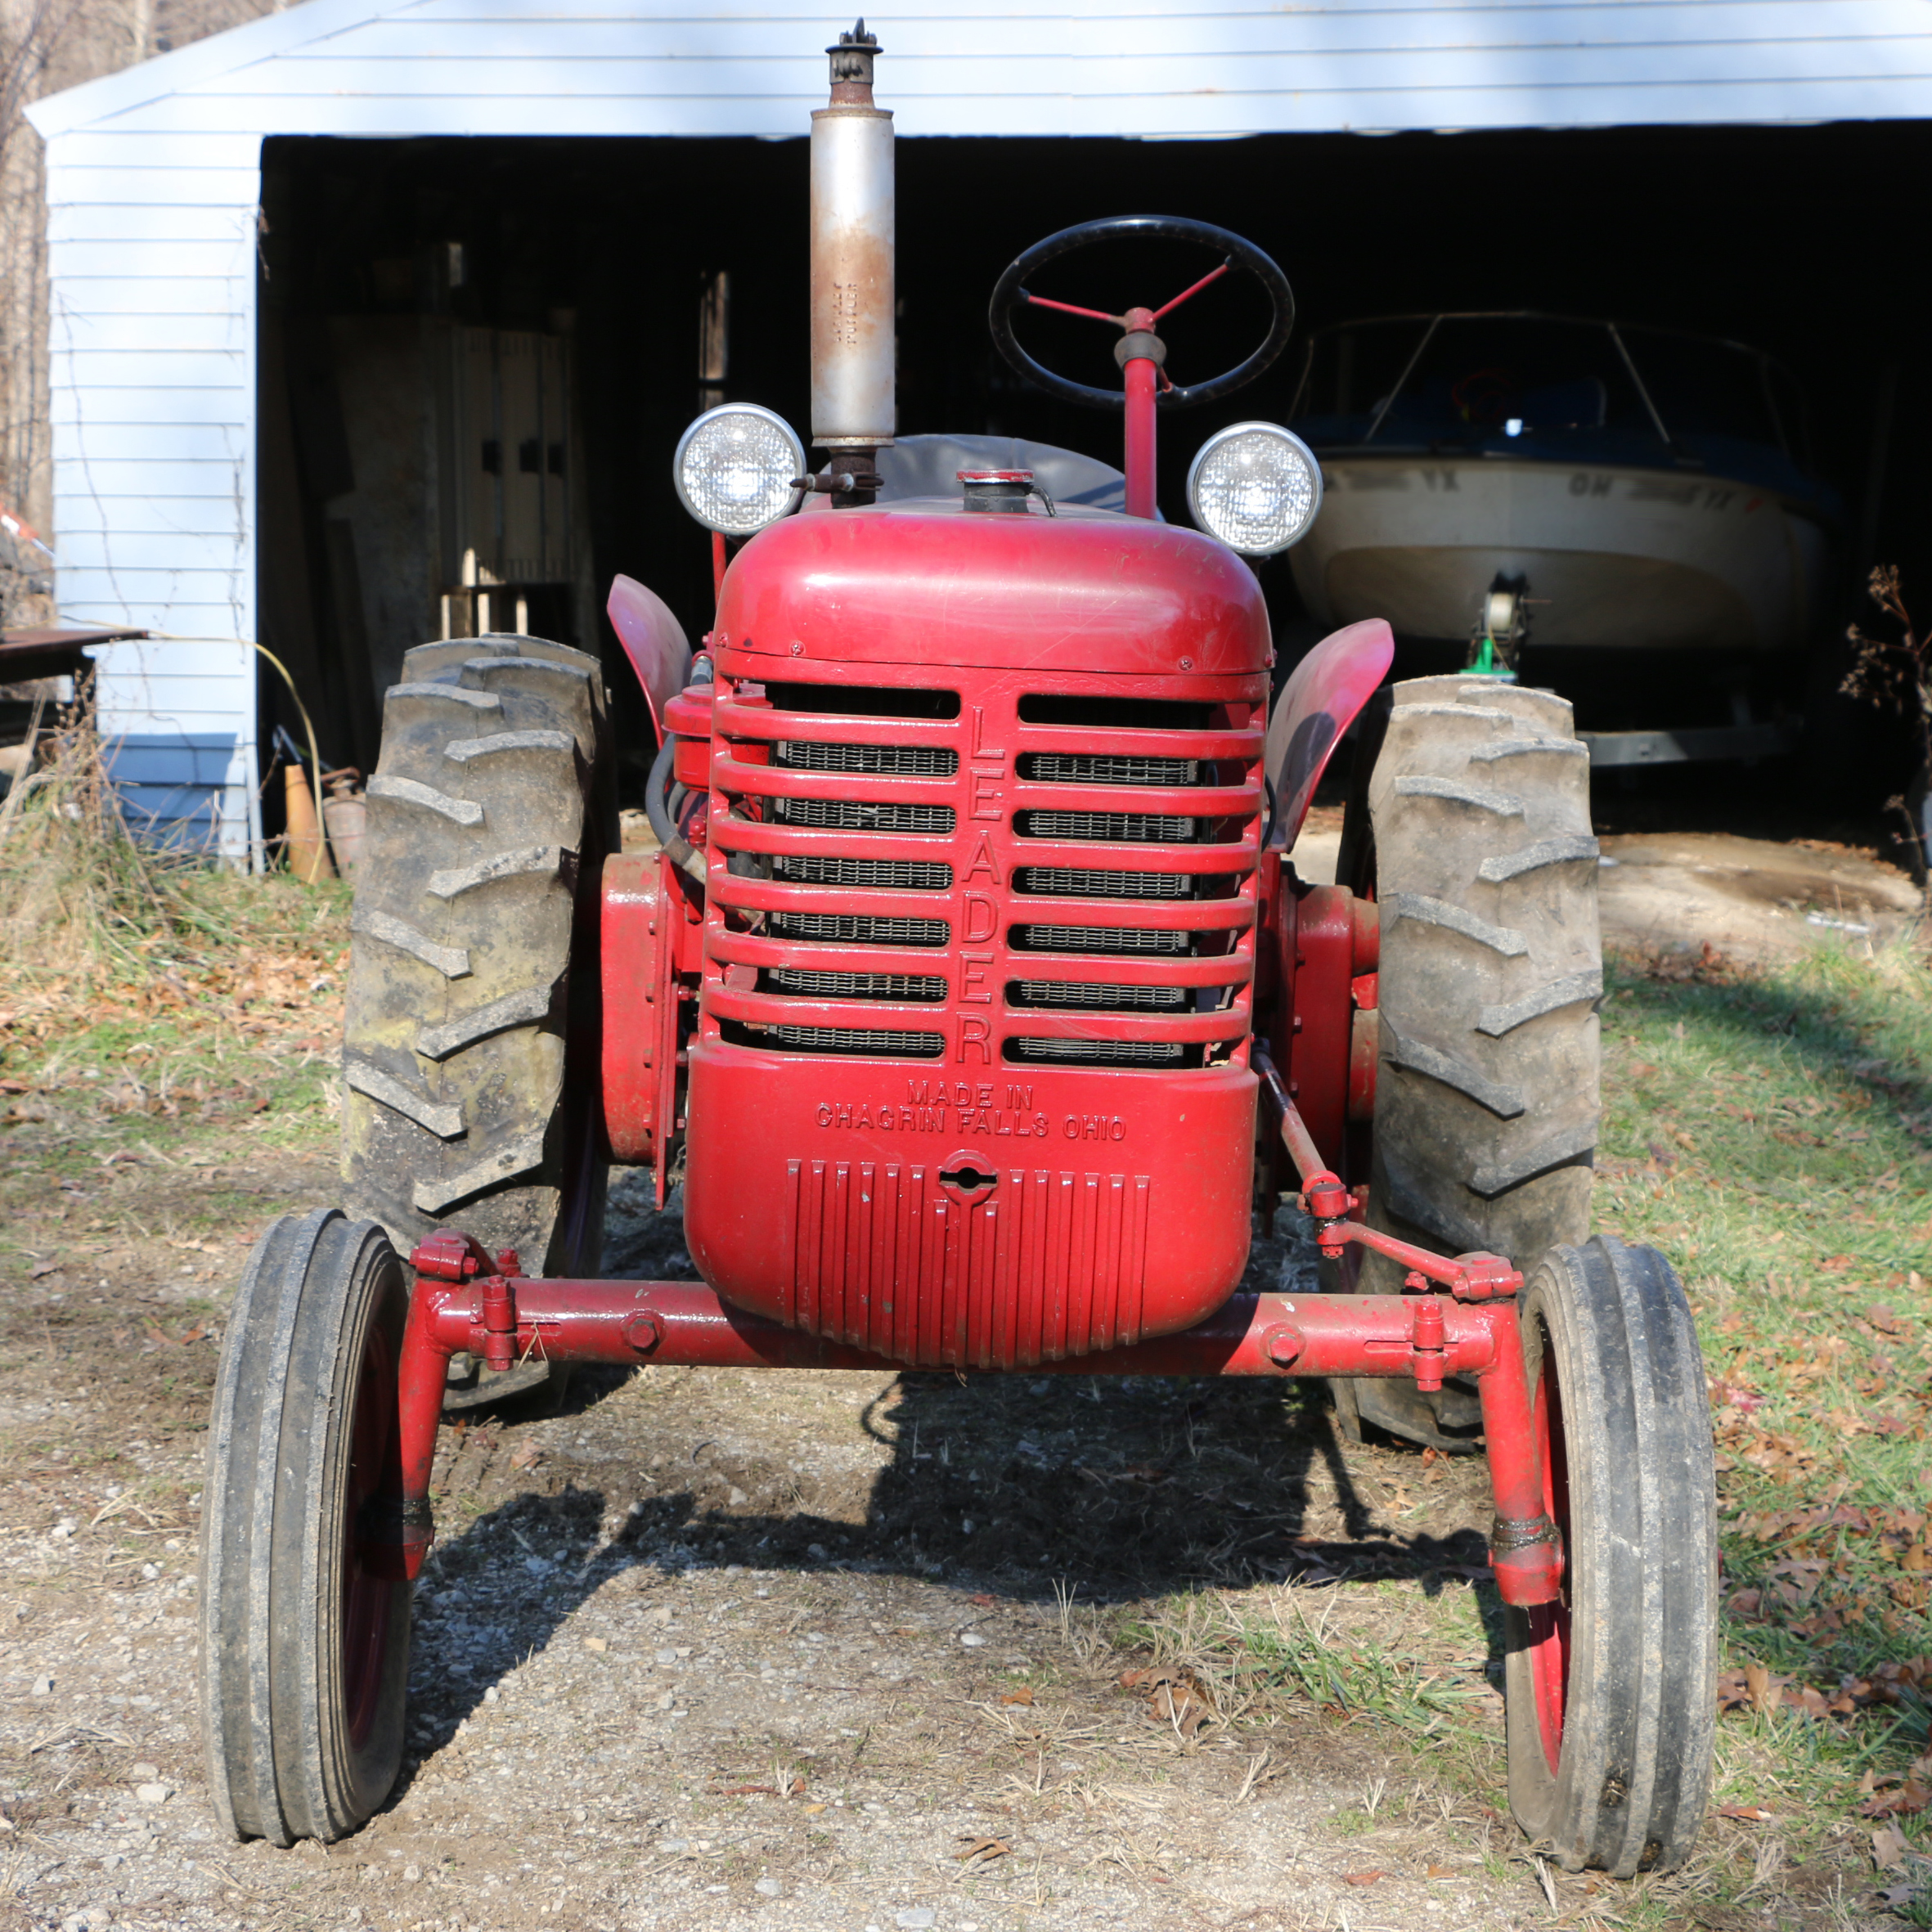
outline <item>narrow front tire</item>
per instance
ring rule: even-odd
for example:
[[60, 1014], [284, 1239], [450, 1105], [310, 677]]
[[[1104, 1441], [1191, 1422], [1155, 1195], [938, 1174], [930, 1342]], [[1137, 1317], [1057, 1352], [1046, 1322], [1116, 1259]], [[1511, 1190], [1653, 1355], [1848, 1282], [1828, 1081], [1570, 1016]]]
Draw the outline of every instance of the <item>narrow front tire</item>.
[[1520, 1300], [1521, 1328], [1534, 1428], [1543, 1461], [1545, 1507], [1557, 1525], [1565, 1559], [1561, 1595], [1552, 1605], [1505, 1611], [1508, 1781], [1512, 1813], [1526, 1835], [1567, 1871], [1599, 1867], [1617, 1878], [1674, 1868], [1687, 1857], [1708, 1804], [1715, 1731], [1717, 1555], [1714, 1454], [1703, 1366], [1690, 1310], [1676, 1275], [1658, 1252], [1599, 1236], [1582, 1247], [1556, 1247], [1531, 1274]]
[[252, 1254], [230, 1316], [211, 1422], [204, 1506], [200, 1586], [200, 1721], [211, 1795], [221, 1822], [238, 1838], [335, 1840], [359, 1828], [386, 1799], [401, 1768], [409, 1653], [411, 1586], [401, 1575], [395, 1531], [401, 1493], [398, 1376], [408, 1296], [404, 1271], [382, 1229], [329, 1210], [275, 1222]]

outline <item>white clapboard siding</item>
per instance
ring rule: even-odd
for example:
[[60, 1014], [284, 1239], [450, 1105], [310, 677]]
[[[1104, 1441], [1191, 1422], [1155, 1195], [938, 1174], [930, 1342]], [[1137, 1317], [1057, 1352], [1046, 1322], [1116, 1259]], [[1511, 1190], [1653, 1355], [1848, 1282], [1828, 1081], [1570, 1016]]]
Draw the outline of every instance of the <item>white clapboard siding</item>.
[[[837, 20], [820, 0], [739, 0], [727, 11], [691, 0], [309, 0], [34, 105], [29, 115], [47, 140], [56, 546], [63, 614], [77, 621], [139, 624], [201, 640], [115, 648], [100, 673], [104, 701], [124, 724], [127, 771], [149, 810], [174, 809], [236, 857], [250, 849], [255, 670], [242, 645], [255, 622], [255, 276], [261, 142], [271, 135], [803, 137], [824, 94], [824, 46]], [[901, 136], [1066, 135], [1206, 138], [1258, 133], [1932, 118], [1932, 0], [1060, 0], [1045, 13], [1014, 0], [902, 0], [881, 20], [883, 91]], [[165, 711], [196, 689], [190, 746]]]

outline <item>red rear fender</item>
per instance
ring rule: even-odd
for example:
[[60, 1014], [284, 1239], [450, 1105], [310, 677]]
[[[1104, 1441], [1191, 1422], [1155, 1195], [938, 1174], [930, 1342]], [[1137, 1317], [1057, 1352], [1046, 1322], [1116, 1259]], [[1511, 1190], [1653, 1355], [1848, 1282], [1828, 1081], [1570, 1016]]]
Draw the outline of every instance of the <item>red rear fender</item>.
[[1295, 667], [1274, 704], [1267, 731], [1265, 769], [1274, 789], [1275, 842], [1292, 849], [1323, 771], [1337, 744], [1387, 673], [1394, 653], [1393, 634], [1386, 621], [1368, 619], [1345, 627], [1326, 638]]
[[667, 605], [649, 589], [624, 575], [614, 577], [607, 604], [607, 613], [645, 694], [654, 723], [661, 740], [664, 731], [663, 716], [665, 704], [685, 685], [692, 658], [691, 649], [679, 623]]

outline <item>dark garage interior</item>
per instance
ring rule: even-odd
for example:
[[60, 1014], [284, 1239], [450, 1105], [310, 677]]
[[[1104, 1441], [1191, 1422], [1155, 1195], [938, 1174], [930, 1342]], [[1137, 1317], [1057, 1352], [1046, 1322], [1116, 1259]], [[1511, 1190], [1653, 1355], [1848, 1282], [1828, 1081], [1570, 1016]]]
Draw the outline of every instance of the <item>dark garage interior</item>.
[[[620, 571], [658, 589], [695, 639], [709, 624], [710, 542], [677, 505], [669, 474], [677, 436], [699, 409], [725, 399], [761, 402], [806, 431], [805, 141], [278, 138], [264, 146], [260, 434], [262, 627], [309, 700], [326, 762], [374, 765], [380, 692], [411, 642], [516, 624], [618, 658], [602, 595]], [[1188, 458], [1221, 423], [1289, 416], [1306, 327], [1359, 316], [1445, 308], [1534, 308], [1705, 332], [1759, 345], [1786, 362], [1808, 399], [1810, 459], [1843, 501], [1828, 615], [1807, 661], [1778, 667], [1790, 710], [1824, 712], [1844, 624], [1867, 612], [1860, 586], [1874, 561], [1899, 562], [1910, 593], [1930, 566], [1928, 484], [1913, 458], [1932, 429], [1932, 387], [1921, 327], [1926, 276], [1909, 218], [1932, 142], [1920, 124], [1268, 137], [1222, 142], [901, 139], [898, 151], [901, 428], [1024, 434], [1118, 461], [1119, 420], [1036, 393], [1000, 362], [986, 333], [986, 301], [1002, 267], [1033, 240], [1072, 222], [1124, 211], [1190, 214], [1247, 235], [1283, 265], [1300, 303], [1295, 342], [1277, 366], [1238, 398], [1161, 420], [1161, 501], [1180, 517]], [[1165, 299], [1202, 270], [1197, 251], [1095, 252], [1055, 266], [1042, 291], [1107, 309]], [[1190, 382], [1239, 362], [1266, 324], [1250, 284], [1212, 290], [1166, 326], [1170, 374]], [[1840, 771], [1813, 775], [1876, 797], [1903, 784], [1908, 748], [1863, 718], [1831, 738]], [[1022, 334], [1042, 361], [1094, 383], [1113, 378], [1109, 332], [1090, 323], [1031, 317]], [[1283, 558], [1260, 564], [1287, 658], [1312, 640]], [[650, 757], [651, 726], [630, 678], [613, 678], [631, 790]], [[296, 722], [266, 679], [264, 733]], [[1645, 703], [1690, 705], [1695, 694], [1650, 691]]]

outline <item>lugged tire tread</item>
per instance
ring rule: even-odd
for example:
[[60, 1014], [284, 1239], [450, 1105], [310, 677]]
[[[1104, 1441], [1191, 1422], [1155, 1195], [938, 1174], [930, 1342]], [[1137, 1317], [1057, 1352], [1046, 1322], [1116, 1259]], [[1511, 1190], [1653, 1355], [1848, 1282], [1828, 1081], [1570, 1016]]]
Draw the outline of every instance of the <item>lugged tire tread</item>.
[[[566, 1052], [596, 999], [595, 965], [573, 977], [572, 948], [588, 926], [579, 909], [598, 887], [602, 856], [618, 844], [601, 666], [586, 654], [537, 639], [504, 636], [445, 640], [412, 649], [387, 703], [379, 775], [406, 799], [416, 787], [447, 795], [453, 781], [482, 813], [470, 825], [411, 807], [372, 810], [367, 852], [358, 877], [346, 1045], [363, 1067], [436, 1105], [461, 1104], [462, 1131], [443, 1140], [365, 1094], [345, 1096], [344, 1175], [353, 1211], [380, 1221], [403, 1254], [438, 1226], [457, 1225], [495, 1249], [514, 1248], [531, 1273], [582, 1274], [595, 1272], [604, 1175], [586, 1138], [595, 1081], [565, 1081]], [[421, 702], [424, 692], [452, 694], [494, 714], [467, 730], [456, 707]], [[460, 958], [469, 969], [459, 982], [443, 969]]]
[[[1395, 686], [1386, 731], [1368, 784], [1378, 896], [1395, 914], [1383, 921], [1377, 998], [1382, 1021], [1368, 1216], [1379, 1229], [1436, 1245], [1452, 1236], [1528, 1266], [1557, 1242], [1580, 1242], [1588, 1233], [1589, 1165], [1599, 1112], [1597, 1001], [1602, 992], [1595, 868], [1551, 861], [1591, 838], [1587, 760], [1520, 758], [1510, 763], [1510, 795], [1521, 813], [1469, 812], [1458, 801], [1462, 789], [1495, 770], [1480, 754], [1538, 729], [1568, 741], [1570, 708], [1561, 700], [1514, 686], [1477, 685], [1471, 702], [1458, 702], [1468, 679], [1412, 680]], [[1403, 1270], [1370, 1254], [1361, 1266], [1364, 1290], [1399, 1290]], [[1404, 1044], [1442, 1056], [1441, 1066], [1404, 1065]], [[1500, 1116], [1483, 1094], [1521, 1098], [1521, 1112]], [[1459, 1081], [1436, 1077], [1450, 1065], [1467, 1070]], [[1364, 1413], [1376, 1398], [1364, 1384]]]

